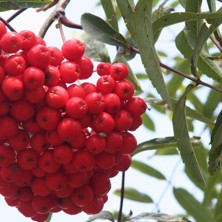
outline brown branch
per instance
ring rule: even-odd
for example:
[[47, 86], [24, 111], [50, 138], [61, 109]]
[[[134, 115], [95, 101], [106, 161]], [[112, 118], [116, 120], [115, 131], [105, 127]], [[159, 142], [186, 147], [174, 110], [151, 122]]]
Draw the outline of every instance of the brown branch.
[[52, 12], [45, 21], [41, 29], [40, 30], [38, 35], [41, 37], [44, 37], [47, 31], [52, 24], [60, 13], [63, 14], [64, 14], [66, 6], [67, 6], [70, 1], [71, 0], [59, 0], [56, 6]]
[[210, 37], [215, 46], [216, 46], [221, 53], [222, 53], [222, 48], [218, 41], [212, 36]]

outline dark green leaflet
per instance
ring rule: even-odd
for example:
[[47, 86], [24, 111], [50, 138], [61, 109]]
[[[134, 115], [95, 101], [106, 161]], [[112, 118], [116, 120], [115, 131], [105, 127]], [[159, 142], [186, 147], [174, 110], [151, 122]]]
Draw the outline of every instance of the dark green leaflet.
[[41, 7], [53, 1], [54, 0], [0, 0], [0, 11], [14, 10], [22, 8], [32, 8]]

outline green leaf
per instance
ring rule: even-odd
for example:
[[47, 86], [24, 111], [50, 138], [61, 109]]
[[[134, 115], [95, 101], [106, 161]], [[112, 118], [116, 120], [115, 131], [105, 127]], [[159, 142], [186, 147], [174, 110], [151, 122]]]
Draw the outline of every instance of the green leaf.
[[205, 123], [211, 127], [215, 126], [214, 125], [214, 122], [209, 118], [195, 110], [187, 106], [186, 107], [186, 114], [188, 117], [192, 117], [191, 118], [199, 121]]
[[[213, 13], [220, 15], [220, 17], [212, 19], [208, 19], [204, 22], [203, 23], [198, 34], [192, 57], [191, 58], [191, 63], [192, 61], [191, 68], [194, 69], [195, 69], [197, 65], [198, 59], [201, 52], [203, 46], [207, 41], [210, 36], [217, 28], [222, 22], [222, 8], [221, 8], [217, 11], [219, 12]], [[213, 14], [212, 12], [211, 14]]]
[[187, 94], [192, 90], [194, 86], [193, 85], [189, 85], [186, 90], [186, 91], [182, 97], [180, 98], [175, 107], [173, 115], [173, 128], [175, 137], [177, 141], [179, 151], [186, 168], [187, 168], [193, 177], [202, 187], [206, 187], [205, 182], [205, 180], [203, 176], [192, 145], [190, 139], [188, 131], [187, 123], [186, 118], [186, 110], [185, 105]]
[[208, 209], [203, 207], [200, 202], [195, 199], [194, 196], [184, 189], [180, 188], [174, 188], [173, 190], [175, 198], [176, 198], [179, 203], [197, 222], [211, 222], [212, 220], [211, 215]]
[[[125, 190], [124, 194], [124, 198], [134, 201], [136, 201], [142, 203], [152, 203], [153, 201], [148, 195], [138, 191], [136, 189], [128, 187], [126, 187]], [[115, 190], [114, 193], [115, 195], [120, 196], [121, 194], [121, 190], [119, 189]]]
[[150, 166], [142, 162], [137, 160], [133, 160], [131, 166], [133, 168], [149, 176], [151, 176], [157, 179], [164, 180], [166, 179], [164, 175], [157, 170]]
[[173, 147], [171, 148], [159, 150], [156, 150], [155, 155], [177, 155], [178, 153], [177, 149], [175, 148], [177, 147]]
[[74, 36], [83, 42], [85, 46], [85, 55], [91, 58], [92, 60], [100, 62], [106, 62], [110, 63], [110, 58], [108, 52], [108, 51], [105, 44], [93, 38], [89, 35], [85, 33], [78, 33], [80, 32], [76, 33], [75, 32]]
[[118, 32], [113, 29], [109, 24], [99, 17], [89, 13], [84, 13], [81, 17], [81, 24], [83, 28], [84, 31], [93, 37], [100, 41], [110, 45], [127, 47], [127, 43], [124, 37]]
[[116, 222], [115, 221], [114, 217], [112, 213], [108, 211], [101, 211], [101, 212], [90, 217], [86, 222], [91, 222], [99, 219], [108, 220], [112, 222]]
[[214, 90], [211, 90], [207, 96], [207, 101], [204, 103], [203, 108], [203, 115], [209, 118], [212, 118], [215, 111], [218, 105], [221, 101], [222, 97], [221, 93], [218, 92]]
[[[200, 70], [209, 77], [212, 78], [217, 81], [220, 82], [222, 78], [222, 71], [218, 64], [214, 61], [208, 58], [208, 56], [201, 54], [200, 54], [197, 65]], [[186, 30], [182, 30], [176, 38], [176, 45], [179, 50], [184, 56], [186, 58], [190, 60], [193, 52], [194, 44], [190, 38], [190, 32]]]
[[153, 85], [164, 100], [166, 100], [170, 108], [171, 106], [172, 108], [171, 99], [166, 88], [166, 86], [163, 78], [159, 60], [157, 53], [154, 46], [154, 39], [152, 27], [152, 1], [147, 0], [143, 1], [139, 0], [135, 8], [134, 17], [135, 40], [137, 46], [139, 50], [140, 56], [146, 71]]
[[147, 221], [147, 219], [156, 220], [154, 221], [163, 222], [191, 222], [191, 221], [183, 217], [184, 218], [180, 217], [177, 217], [169, 215], [162, 213], [141, 213], [141, 214], [134, 217], [129, 218], [132, 219], [127, 221], [133, 221], [131, 222], [136, 221], [143, 220]]
[[102, 5], [107, 18], [107, 22], [117, 31], [119, 30], [118, 27], [118, 23], [116, 17], [116, 15], [112, 1], [113, 0], [100, 0], [100, 1]]
[[214, 212], [214, 222], [221, 222], [222, 220], [222, 194], [219, 194], [219, 198], [218, 196], [217, 201]]
[[203, 13], [185, 12], [174, 12], [176, 13], [166, 14], [162, 16], [158, 19], [153, 22], [153, 33], [155, 34], [157, 33], [164, 28], [175, 24], [187, 21], [193, 21], [201, 19], [220, 19], [222, 15], [221, 16], [221, 11], [219, 14], [218, 12], [212, 13]]
[[134, 7], [135, 7], [133, 3], [131, 2], [133, 1], [125, 0], [116, 0], [117, 4], [118, 7], [121, 13], [123, 19], [124, 19], [126, 26], [128, 29], [130, 33], [134, 35], [135, 31], [134, 30], [134, 26], [133, 17]]
[[53, 1], [51, 0], [0, 0], [0, 11], [15, 10], [23, 8], [32, 8], [41, 7]]
[[216, 122], [211, 135], [211, 148], [209, 152], [209, 159], [208, 166], [208, 170], [210, 174], [214, 174], [219, 167], [220, 167], [222, 154], [222, 136], [221, 138], [222, 132], [222, 111], [221, 111], [217, 118]]
[[[132, 153], [132, 157], [133, 156], [137, 154], [145, 151], [154, 150], [158, 150], [170, 148], [175, 147], [176, 149], [177, 145], [177, 139], [176, 141], [175, 137], [167, 137], [163, 138], [158, 138], [152, 139], [148, 141], [143, 142], [139, 144], [138, 143], [137, 149]], [[191, 138], [191, 142], [195, 144], [199, 144], [199, 140], [196, 138]]]
[[149, 116], [149, 115], [146, 114], [148, 113], [144, 113], [142, 116], [142, 121], [144, 126], [148, 129], [152, 131], [155, 131], [155, 126], [152, 120]]
[[176, 146], [176, 141], [174, 137], [167, 137], [163, 138], [158, 138], [152, 139], [148, 141], [143, 142], [138, 145], [136, 150], [133, 152], [132, 156], [136, 155], [137, 154], [142, 152], [151, 150], [160, 149], [171, 148], [173, 146], [177, 147]]
[[210, 175], [207, 180], [207, 188], [204, 193], [203, 206], [210, 206], [211, 202], [212, 204], [213, 199], [217, 198], [218, 196], [218, 184], [221, 183], [221, 173], [222, 172], [218, 171], [213, 175]]

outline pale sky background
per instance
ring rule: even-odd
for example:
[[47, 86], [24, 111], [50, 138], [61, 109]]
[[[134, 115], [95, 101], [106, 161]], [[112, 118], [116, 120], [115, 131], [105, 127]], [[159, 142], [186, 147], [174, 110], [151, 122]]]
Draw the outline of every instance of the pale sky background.
[[[191, 193], [199, 197], [201, 197], [199, 190], [189, 181], [183, 173], [183, 165], [179, 157], [164, 157], [148, 159], [152, 152], [147, 152], [138, 155], [134, 158], [141, 160], [158, 169], [169, 179], [173, 170], [177, 166], [172, 182], [175, 187], [184, 187]], [[154, 201], [157, 203], [167, 185], [168, 181], [161, 181], [144, 175], [132, 169], [129, 169], [126, 174], [126, 186], [132, 187], [151, 196]], [[170, 121], [162, 115], [157, 114], [152, 110], [148, 112], [148, 114], [155, 117], [156, 127], [156, 132], [154, 133], [147, 130], [143, 127], [140, 127], [135, 134], [139, 143], [153, 138], [160, 137], [172, 136], [173, 134], [172, 126]], [[37, 34], [49, 12], [36, 13], [34, 9], [29, 9], [15, 19], [11, 24], [17, 31], [28, 29], [33, 31]], [[104, 15], [101, 9], [100, 9], [94, 5], [98, 2], [95, 0], [86, 0], [76, 1], [72, 0], [67, 8], [66, 15], [69, 19], [76, 23], [80, 23], [80, 16], [85, 12], [89, 12], [103, 17]], [[26, 218], [14, 208], [7, 206], [4, 201], [3, 197], [0, 197], [0, 215], [1, 221], [31, 222], [33, 220]], [[161, 212], [173, 215], [179, 214], [184, 212], [174, 199], [172, 195], [172, 186], [170, 186], [159, 204]], [[127, 215], [132, 209], [134, 216], [144, 212], [155, 212], [157, 210], [153, 204], [142, 204], [135, 202], [125, 200], [123, 210]], [[109, 199], [103, 210], [118, 210], [119, 206], [119, 198], [112, 194], [115, 189], [120, 188], [121, 182], [121, 174], [111, 180], [112, 189], [109, 193]], [[175, 34], [174, 30], [172, 28], [170, 31], [166, 31], [163, 38], [157, 46], [169, 54], [168, 63], [175, 54], [174, 49], [170, 44]], [[86, 221], [89, 216], [82, 213], [81, 215], [72, 216], [62, 213], [55, 213], [52, 218], [51, 222], [71, 222], [75, 221], [82, 222]], [[47, 45], [60, 47], [62, 43], [58, 29], [54, 29], [55, 23], [48, 32], [45, 38]], [[136, 71], [144, 71], [137, 55], [137, 58], [132, 61], [132, 68]], [[72, 38], [74, 30], [64, 27], [65, 34], [67, 39]], [[146, 92], [150, 88], [153, 90], [148, 80], [141, 85]], [[1, 13], [1, 16], [6, 19], [11, 12]], [[115, 46], [108, 49], [115, 50]], [[146, 220], [151, 222], [153, 220]]]

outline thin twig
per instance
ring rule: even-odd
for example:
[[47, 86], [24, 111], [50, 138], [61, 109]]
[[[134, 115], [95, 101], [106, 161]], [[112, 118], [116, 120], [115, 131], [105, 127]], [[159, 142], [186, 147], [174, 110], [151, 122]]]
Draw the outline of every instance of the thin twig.
[[212, 41], [221, 53], [222, 53], [222, 48], [218, 41], [212, 36], [210, 37]]
[[212, 89], [221, 93], [222, 93], [222, 89], [221, 89], [217, 87], [207, 83], [203, 81], [198, 78], [195, 78], [188, 75], [180, 71], [168, 66], [167, 65], [160, 62], [160, 65], [161, 67], [173, 72], [180, 75], [181, 76], [190, 80], [196, 83], [196, 85], [202, 85]]
[[1, 17], [0, 16], [0, 21], [5, 24], [8, 29], [13, 32], [16, 32], [16, 30], [5, 20]]
[[70, 1], [71, 0], [59, 0], [56, 6], [52, 12], [45, 21], [41, 29], [40, 30], [38, 35], [41, 37], [44, 37], [47, 31], [51, 25], [55, 20], [59, 14], [60, 13], [64, 13], [65, 11], [66, 6], [67, 6]]
[[8, 23], [10, 22], [23, 12], [28, 9], [26, 8], [22, 8], [18, 10], [6, 20]]
[[60, 16], [59, 14], [58, 19], [61, 23], [67, 27], [77, 29], [81, 29], [82, 31], [82, 26], [78, 24], [74, 23], [68, 19], [65, 15], [60, 13]]
[[60, 32], [60, 36], [61, 36], [63, 42], [67, 41], [66, 40], [64, 32], [62, 25], [62, 24], [59, 19], [58, 23], [58, 27]]
[[120, 202], [119, 210], [118, 215], [118, 221], [116, 222], [121, 222], [122, 220], [123, 206], [124, 197], [125, 187], [125, 172], [122, 172], [122, 176], [121, 187]]

